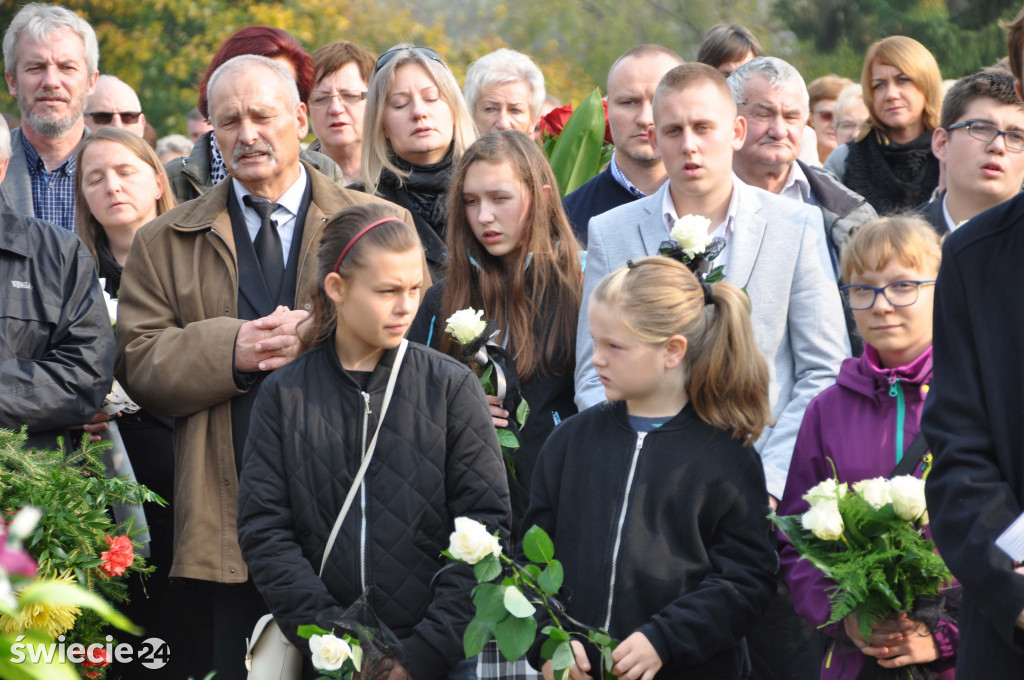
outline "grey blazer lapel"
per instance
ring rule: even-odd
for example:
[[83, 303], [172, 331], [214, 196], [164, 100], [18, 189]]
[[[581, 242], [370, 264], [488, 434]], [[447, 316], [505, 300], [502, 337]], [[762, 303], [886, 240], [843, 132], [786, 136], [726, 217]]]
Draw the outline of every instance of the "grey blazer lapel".
[[734, 190], [739, 192], [732, 239], [732, 243], [728, 244], [730, 249], [730, 259], [725, 271], [727, 280], [741, 287], [747, 287], [756, 260], [766, 234], [766, 221], [761, 213], [762, 205], [753, 189], [739, 180], [734, 181]]
[[5, 202], [17, 212], [30, 216], [34, 216], [34, 210], [31, 185], [20, 128], [11, 132], [11, 158], [4, 181], [0, 186], [0, 194]]
[[669, 182], [665, 182], [659, 190], [649, 198], [639, 202], [644, 214], [640, 215], [639, 234], [644, 246], [645, 255], [656, 255], [662, 242], [668, 238], [668, 233], [666, 229], [661, 210], [664, 199], [664, 192], [668, 191]]

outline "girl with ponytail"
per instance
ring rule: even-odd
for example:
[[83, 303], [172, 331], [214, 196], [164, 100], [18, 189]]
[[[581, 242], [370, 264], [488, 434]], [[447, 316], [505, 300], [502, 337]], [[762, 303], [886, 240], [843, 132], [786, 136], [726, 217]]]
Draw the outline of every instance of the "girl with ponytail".
[[[567, 615], [593, 628], [603, 628], [621, 642], [613, 652], [611, 672], [619, 678], [688, 677], [739, 678], [742, 670], [740, 640], [758, 620], [775, 593], [777, 555], [769, 536], [767, 495], [762, 465], [752, 445], [770, 419], [767, 364], [755, 345], [746, 294], [729, 283], [702, 283], [685, 265], [663, 256], [632, 261], [600, 282], [589, 300], [589, 323], [594, 342], [592, 360], [609, 400], [570, 419], [554, 431], [539, 455], [525, 525], [538, 524], [550, 534], [564, 568]], [[576, 660], [569, 677], [603, 674], [596, 651], [573, 641]], [[550, 663], [544, 663], [545, 677], [552, 677]]]

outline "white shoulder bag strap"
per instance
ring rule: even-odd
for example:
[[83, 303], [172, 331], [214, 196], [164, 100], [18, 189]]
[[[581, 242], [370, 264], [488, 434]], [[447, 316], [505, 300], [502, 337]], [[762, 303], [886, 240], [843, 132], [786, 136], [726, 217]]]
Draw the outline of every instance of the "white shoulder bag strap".
[[321, 576], [340, 529], [363, 479], [375, 449], [379, 433], [390, 402], [401, 365], [409, 342], [404, 338], [400, 343], [388, 381], [380, 414], [375, 432], [362, 459], [361, 464], [329, 536], [319, 572]]

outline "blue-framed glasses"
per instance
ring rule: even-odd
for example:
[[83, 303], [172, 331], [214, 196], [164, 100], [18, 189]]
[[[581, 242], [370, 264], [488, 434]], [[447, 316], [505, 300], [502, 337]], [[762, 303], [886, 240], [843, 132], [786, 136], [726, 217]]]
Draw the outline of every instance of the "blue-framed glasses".
[[882, 287], [877, 287], [861, 284], [845, 285], [840, 288], [844, 301], [850, 309], [857, 311], [871, 309], [874, 305], [878, 294], [881, 293], [893, 307], [904, 307], [913, 305], [918, 299], [921, 286], [935, 285], [935, 280], [914, 281], [909, 279], [890, 283]]
[[446, 66], [437, 52], [430, 48], [418, 46], [400, 46], [392, 49], [386, 52], [379, 57], [374, 68], [374, 73], [391, 61], [398, 53], [408, 50], [419, 54]]

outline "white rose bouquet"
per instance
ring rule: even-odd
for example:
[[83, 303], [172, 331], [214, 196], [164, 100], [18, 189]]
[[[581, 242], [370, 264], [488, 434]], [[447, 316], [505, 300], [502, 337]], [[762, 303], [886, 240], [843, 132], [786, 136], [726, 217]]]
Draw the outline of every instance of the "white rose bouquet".
[[[483, 318], [483, 311], [468, 308], [457, 311], [447, 319], [445, 331], [459, 348], [456, 358], [471, 367], [479, 377], [485, 394], [504, 400], [507, 395], [517, 392], [518, 382], [512, 359], [508, 352], [494, 341], [500, 332], [493, 323]], [[508, 427], [496, 430], [508, 470], [514, 476], [514, 456], [520, 445], [519, 434], [530, 413], [529, 406], [520, 394], [517, 406], [514, 411], [509, 407]]]
[[868, 638], [873, 622], [899, 612], [914, 613], [925, 600], [939, 596], [939, 589], [952, 582], [952, 576], [935, 550], [934, 543], [925, 536], [927, 517], [923, 480], [910, 476], [899, 476], [891, 479], [877, 478], [859, 481], [850, 488], [836, 479], [827, 479], [813, 487], [803, 497], [811, 507], [801, 515], [781, 516], [773, 514], [769, 517], [786, 536], [795, 549], [835, 583], [829, 594], [831, 610], [826, 626], [838, 622], [855, 612], [862, 632]]
[[314, 667], [318, 673], [317, 680], [350, 680], [362, 669], [363, 653], [359, 640], [347, 634], [338, 637], [331, 632], [314, 625], [305, 625], [298, 628], [298, 635], [308, 639]]
[[[602, 629], [596, 630], [570, 618], [556, 598], [564, 577], [563, 566], [554, 556], [554, 545], [547, 533], [538, 526], [531, 527], [523, 536], [522, 549], [528, 562], [524, 566], [502, 554], [497, 534], [491, 534], [483, 524], [466, 517], [458, 517], [445, 556], [472, 565], [478, 584], [473, 591], [475, 614], [464, 635], [464, 652], [468, 659], [480, 653], [491, 639], [496, 640], [499, 651], [508, 661], [513, 662], [525, 655], [540, 633], [547, 638], [541, 649], [541, 657], [551, 660], [556, 680], [563, 680], [575, 659], [571, 644], [572, 636], [589, 641], [600, 649], [607, 677], [611, 677], [611, 654], [617, 643]], [[538, 631], [538, 622], [534, 616], [538, 608], [544, 609], [551, 624]], [[572, 630], [565, 628], [563, 621], [571, 624]]]
[[677, 219], [670, 231], [670, 238], [659, 245], [659, 254], [673, 258], [688, 266], [696, 274], [700, 274], [709, 284], [724, 279], [724, 266], [712, 267], [712, 262], [722, 251], [727, 243], [720, 237], [709, 238], [710, 219], [699, 215], [688, 214]]

